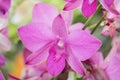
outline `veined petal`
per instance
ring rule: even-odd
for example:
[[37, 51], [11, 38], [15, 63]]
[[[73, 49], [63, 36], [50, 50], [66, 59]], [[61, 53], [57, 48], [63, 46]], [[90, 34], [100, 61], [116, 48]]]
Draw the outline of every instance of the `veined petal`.
[[70, 36], [69, 34], [67, 40], [66, 38], [66, 43], [70, 46], [72, 51], [76, 57], [77, 57], [81, 60], [83, 61], [89, 58], [95, 53], [96, 53], [96, 51], [100, 48], [101, 44], [101, 41], [96, 38], [86, 31], [80, 30], [82, 31], [77, 30], [75, 32], [74, 30], [71, 34], [70, 32]]
[[1, 71], [0, 72], [0, 80], [5, 80], [5, 79]]
[[0, 66], [1, 66], [5, 65], [6, 61], [5, 57], [0, 53]]
[[67, 10], [66, 11], [75, 9], [75, 8], [79, 7], [82, 2], [82, 0], [75, 0], [70, 2], [69, 2], [64, 6], [63, 10]]
[[33, 52], [35, 52], [40, 49], [48, 43], [53, 41], [55, 38], [51, 31], [47, 26], [47, 25], [40, 23], [30, 23], [30, 24], [23, 26], [18, 29], [18, 35], [19, 35], [21, 40], [26, 48]]
[[114, 0], [104, 0], [107, 5], [111, 6], [114, 2]]
[[97, 0], [94, 0], [91, 4], [89, 0], [84, 0], [82, 6], [82, 12], [85, 17], [88, 18], [93, 15], [96, 11], [97, 5]]
[[61, 15], [59, 15], [54, 19], [53, 23], [52, 28], [53, 33], [57, 36], [62, 37], [66, 37], [67, 35], [67, 31], [64, 19], [63, 18]]
[[49, 25], [49, 27], [51, 27], [54, 19], [58, 14], [58, 10], [54, 7], [51, 5], [50, 5], [43, 3], [40, 3], [36, 4], [33, 10], [33, 14], [32, 18], [33, 20], [31, 21], [36, 22], [38, 22], [43, 23]]
[[47, 61], [47, 69], [49, 73], [53, 76], [56, 76], [62, 72], [65, 66], [65, 54], [64, 53], [58, 54], [60, 53], [56, 53], [55, 49], [52, 47], [49, 52], [49, 55]]
[[0, 50], [2, 50], [6, 51], [10, 50], [11, 46], [11, 44], [7, 37], [0, 33]]
[[74, 71], [82, 75], [85, 75], [85, 71], [83, 70], [85, 70], [83, 65], [80, 61], [79, 58], [75, 57], [73, 53], [72, 54], [72, 50], [71, 53], [69, 48], [68, 52], [69, 50], [69, 54], [67, 56], [67, 61], [68, 63]]

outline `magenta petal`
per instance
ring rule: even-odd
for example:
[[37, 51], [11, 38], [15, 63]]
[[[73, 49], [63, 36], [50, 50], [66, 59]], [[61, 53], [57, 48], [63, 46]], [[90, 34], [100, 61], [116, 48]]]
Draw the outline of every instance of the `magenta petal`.
[[120, 56], [117, 55], [115, 56], [114, 57], [110, 62], [107, 68], [106, 67], [106, 72], [110, 80], [119, 80], [120, 78]]
[[85, 17], [88, 18], [93, 15], [96, 11], [97, 5], [97, 0], [94, 0], [94, 1], [90, 3], [90, 1], [88, 0], [84, 0], [82, 6], [82, 12]]
[[80, 30], [82, 31], [77, 30], [75, 31], [74, 31], [71, 33], [70, 34], [66, 40], [66, 43], [71, 47], [72, 51], [76, 57], [77, 57], [81, 60], [83, 61], [89, 58], [95, 53], [96, 53], [98, 49], [99, 49], [101, 45], [101, 41], [93, 36], [89, 33], [86, 31]]
[[31, 65], [39, 63], [41, 63], [46, 60], [47, 60], [48, 54], [47, 50], [48, 52], [47, 48], [49, 47], [49, 44], [46, 45], [46, 46], [39, 51], [35, 53], [30, 54], [26, 59], [26, 64]]
[[32, 15], [33, 22], [39, 22], [44, 23], [50, 26], [51, 28], [52, 24], [52, 23], [54, 19], [58, 14], [58, 12], [56, 8], [51, 5], [43, 3], [40, 3], [36, 4], [33, 10], [33, 17]]
[[80, 59], [76, 57], [71, 53], [69, 51], [69, 55], [67, 57], [67, 61], [68, 63], [74, 71], [82, 75], [85, 75], [85, 71], [83, 70], [85, 70], [83, 64], [78, 60]]
[[0, 53], [0, 66], [1, 66], [5, 65], [6, 61], [5, 57]]
[[52, 30], [56, 36], [62, 37], [66, 37], [67, 36], [67, 32], [65, 22], [62, 16], [60, 15], [59, 15], [54, 19], [52, 27]]
[[21, 40], [26, 48], [33, 52], [35, 52], [40, 49], [48, 43], [54, 40], [55, 37], [54, 36], [51, 31], [45, 24], [39, 23], [32, 23], [21, 27], [18, 29], [18, 33], [20, 37]]
[[64, 53], [60, 54], [56, 53], [57, 52], [53, 49], [55, 48], [51, 48], [49, 52], [50, 52], [47, 60], [47, 69], [49, 73], [53, 76], [56, 76], [62, 72], [65, 66], [65, 54]]
[[5, 80], [5, 79], [1, 71], [0, 72], [0, 80]]
[[63, 10], [67, 10], [65, 11], [69, 10], [72, 10], [78, 7], [79, 7], [82, 2], [82, 0], [76, 0], [69, 2], [64, 6]]

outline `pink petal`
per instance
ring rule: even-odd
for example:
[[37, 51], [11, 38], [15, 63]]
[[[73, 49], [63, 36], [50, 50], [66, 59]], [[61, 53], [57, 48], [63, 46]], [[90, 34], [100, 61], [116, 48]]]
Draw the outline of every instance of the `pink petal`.
[[5, 57], [0, 53], [0, 66], [1, 66], [5, 65], [6, 61]]
[[53, 76], [56, 76], [62, 72], [65, 66], [65, 54], [63, 53], [60, 54], [56, 53], [57, 52], [53, 49], [55, 48], [51, 48], [49, 52], [50, 52], [47, 60], [47, 69], [49, 73]]
[[0, 50], [6, 51], [10, 50], [11, 46], [11, 44], [7, 37], [0, 33]]
[[94, 65], [99, 65], [103, 63], [103, 56], [101, 52], [98, 52], [96, 53], [89, 59], [92, 63]]
[[103, 7], [107, 10], [115, 14], [115, 15], [119, 15], [120, 14], [116, 9], [112, 7], [112, 4], [111, 6], [107, 4], [109, 3], [106, 4], [105, 0], [99, 0]]
[[44, 47], [35, 53], [30, 54], [26, 59], [26, 64], [31, 65], [39, 63], [39, 64], [46, 60], [47, 60], [48, 54], [48, 49], [50, 45], [51, 44], [46, 44]]
[[23, 53], [24, 61], [26, 62], [27, 57], [31, 54], [33, 53], [26, 48], [24, 48]]
[[69, 54], [67, 56], [67, 61], [68, 63], [74, 71], [82, 75], [85, 75], [85, 71], [83, 70], [85, 70], [83, 65], [82, 64], [79, 60], [79, 58], [75, 57], [73, 54], [73, 52], [72, 54], [69, 48], [68, 52], [69, 50]]
[[71, 11], [62, 11], [62, 13], [61, 14], [65, 22], [67, 27], [69, 27], [71, 25], [73, 16], [73, 12]]
[[105, 71], [107, 72], [105, 73], [107, 73], [110, 80], [119, 80], [120, 78], [119, 79], [120, 75], [120, 56], [117, 55], [115, 56], [114, 57], [110, 62], [108, 66]]
[[72, 1], [67, 3], [64, 7], [63, 10], [67, 10], [66, 11], [75, 9], [75, 8], [79, 7], [82, 2], [82, 0], [75, 0], [77, 1], [74, 0], [72, 3]]
[[45, 24], [39, 23], [32, 23], [27, 25], [26, 25], [19, 28], [18, 31], [18, 35], [19, 35], [21, 40], [26, 48], [33, 52], [35, 52], [40, 49], [48, 43], [54, 40], [54, 37], [52, 33]]
[[60, 15], [59, 15], [54, 19], [52, 27], [52, 30], [56, 36], [62, 37], [66, 37], [67, 36], [67, 32], [65, 22], [63, 19], [64, 18]]
[[48, 27], [51, 27], [54, 19], [58, 14], [58, 12], [56, 8], [51, 5], [43, 3], [40, 3], [36, 4], [33, 10], [33, 17], [32, 15], [33, 22], [39, 22], [44, 23], [48, 25], [50, 26]]
[[5, 79], [1, 71], [0, 72], [0, 80], [5, 80]]
[[82, 12], [85, 17], [88, 18], [93, 15], [96, 11], [97, 5], [97, 0], [95, 0], [91, 3], [90, 4], [89, 0], [84, 0], [82, 6]]
[[108, 36], [109, 34], [109, 26], [106, 25], [106, 27], [105, 25], [101, 33], [102, 36]]
[[82, 29], [84, 25], [83, 23], [78, 23], [74, 24], [69, 28], [70, 32], [74, 31], [75, 30], [82, 30]]
[[114, 0], [104, 0], [107, 5], [110, 6], [114, 3]]
[[101, 45], [101, 41], [93, 36], [89, 33], [86, 31], [80, 30], [82, 31], [75, 30], [77, 31], [74, 31], [71, 33], [70, 34], [66, 40], [66, 43], [71, 47], [72, 51], [76, 57], [77, 57], [81, 60], [83, 61], [89, 58], [95, 53], [96, 53], [98, 49], [99, 49]]

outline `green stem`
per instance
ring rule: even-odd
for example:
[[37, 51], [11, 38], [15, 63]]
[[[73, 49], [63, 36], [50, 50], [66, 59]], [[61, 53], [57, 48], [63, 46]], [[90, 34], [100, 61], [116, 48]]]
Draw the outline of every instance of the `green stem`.
[[95, 26], [94, 28], [91, 32], [92, 35], [100, 25], [101, 23], [104, 19], [107, 13], [108, 12], [105, 12], [100, 20]]
[[84, 27], [83, 28], [84, 31], [86, 29], [88, 25], [94, 17], [96, 13], [97, 15], [99, 11], [100, 12], [102, 6], [101, 5], [100, 3], [97, 8], [97, 10], [95, 14], [91, 17], [88, 19], [87, 20], [85, 23]]

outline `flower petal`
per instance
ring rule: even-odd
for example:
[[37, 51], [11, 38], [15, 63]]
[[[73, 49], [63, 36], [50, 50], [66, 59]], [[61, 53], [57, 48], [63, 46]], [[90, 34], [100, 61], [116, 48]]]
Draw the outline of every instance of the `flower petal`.
[[115, 56], [114, 57], [110, 62], [108, 66], [105, 71], [107, 72], [105, 73], [107, 73], [110, 80], [119, 80], [120, 72], [120, 56], [117, 55]]
[[66, 37], [67, 36], [67, 32], [65, 22], [62, 16], [60, 15], [59, 15], [54, 19], [52, 27], [52, 30], [56, 36], [62, 37]]
[[82, 6], [82, 12], [85, 17], [88, 18], [93, 15], [96, 11], [97, 5], [97, 0], [94, 0], [91, 4], [89, 0], [84, 0]]
[[0, 33], [0, 50], [6, 51], [10, 50], [11, 46], [11, 44], [7, 37]]
[[82, 2], [82, 0], [77, 0], [75, 1], [76, 0], [69, 2], [64, 6], [63, 10], [67, 10], [66, 11], [75, 9], [75, 8], [79, 7]]
[[52, 41], [53, 39], [54, 41], [54, 36], [50, 30], [45, 24], [39, 23], [30, 23], [30, 24], [23, 26], [18, 29], [18, 34], [21, 40], [26, 48], [33, 52], [35, 52], [40, 49], [48, 43]]
[[96, 53], [96, 51], [100, 48], [101, 44], [101, 41], [96, 38], [86, 31], [80, 30], [82, 31], [77, 30], [75, 31], [74, 31], [71, 33], [70, 34], [66, 40], [66, 43], [71, 47], [72, 51], [76, 57], [77, 57], [81, 60], [83, 61], [89, 58], [95, 53]]
[[92, 64], [95, 65], [99, 65], [103, 63], [103, 56], [101, 52], [98, 52], [96, 53], [89, 59]]
[[0, 72], [0, 80], [5, 80], [5, 79], [1, 71]]
[[71, 11], [62, 11], [62, 13], [61, 14], [65, 22], [67, 27], [69, 27], [71, 25], [73, 16], [73, 12]]
[[1, 66], [5, 65], [6, 61], [5, 57], [0, 53], [0, 66]]
[[60, 54], [56, 53], [57, 52], [53, 49], [55, 48], [51, 48], [49, 52], [50, 52], [47, 60], [47, 69], [49, 73], [53, 76], [56, 76], [62, 72], [65, 66], [65, 54], [63, 53]]
[[85, 71], [83, 70], [85, 70], [83, 64], [78, 60], [80, 59], [76, 57], [72, 54], [74, 53], [70, 53], [73, 51], [70, 52], [70, 48], [69, 51], [68, 49], [69, 53], [67, 56], [67, 61], [69, 65], [70, 65], [73, 70], [82, 75], [85, 75]]
[[115, 15], [119, 15], [120, 14], [116, 9], [112, 7], [112, 4], [111, 6], [107, 4], [109, 3], [106, 4], [105, 0], [99, 0], [103, 7], [107, 10], [115, 14]]
[[75, 30], [82, 30], [82, 29], [84, 25], [83, 23], [77, 23], [73, 25], [69, 28], [70, 32], [74, 31]]
[[33, 20], [31, 21], [35, 22], [39, 22], [44, 23], [50, 26], [51, 27], [54, 19], [58, 14], [58, 12], [56, 8], [51, 5], [50, 5], [43, 3], [39, 3], [37, 4], [36, 4], [33, 10], [33, 14], [32, 18]]

